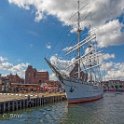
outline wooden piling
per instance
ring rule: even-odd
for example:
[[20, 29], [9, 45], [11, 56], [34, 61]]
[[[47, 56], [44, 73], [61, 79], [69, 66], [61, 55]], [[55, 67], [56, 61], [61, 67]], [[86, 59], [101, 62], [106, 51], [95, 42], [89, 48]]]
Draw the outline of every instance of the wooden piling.
[[0, 114], [2, 114], [6, 112], [9, 112], [22, 109], [31, 108], [29, 107], [43, 106], [48, 104], [51, 103], [53, 104], [57, 102], [60, 102], [66, 99], [65, 95], [60, 95], [56, 96], [58, 95], [54, 96], [49, 96], [45, 97], [42, 95], [41, 97], [37, 97], [39, 96], [31, 98], [30, 97], [22, 99], [12, 99], [14, 100], [0, 102]]

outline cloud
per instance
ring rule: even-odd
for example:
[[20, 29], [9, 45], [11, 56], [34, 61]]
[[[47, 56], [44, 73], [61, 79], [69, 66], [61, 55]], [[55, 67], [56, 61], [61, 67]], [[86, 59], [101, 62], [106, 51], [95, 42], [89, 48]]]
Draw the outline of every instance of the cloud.
[[43, 16], [42, 11], [42, 0], [8, 0], [10, 4], [14, 4], [21, 8], [25, 9], [26, 10], [30, 10], [32, 6], [33, 7], [36, 9], [35, 16], [35, 21], [38, 22], [41, 20], [42, 20]]
[[[87, 27], [91, 28], [89, 27], [95, 27], [99, 30], [96, 31], [97, 36], [97, 40], [100, 47], [106, 47], [114, 45], [116, 45], [124, 43], [123, 38], [124, 40], [124, 34], [121, 30], [123, 26], [117, 19], [123, 12], [124, 14], [124, 0], [87, 0], [87, 3], [85, 0], [81, 0], [80, 4], [81, 12], [81, 27], [89, 26]], [[77, 5], [76, 1], [68, 0], [8, 0], [10, 4], [14, 4], [21, 8], [25, 9], [26, 10], [30, 10], [33, 6], [35, 9], [35, 21], [38, 22], [42, 20], [46, 15], [51, 15], [56, 17], [65, 25], [72, 25], [72, 26], [74, 30], [76, 26], [77, 28], [77, 17], [72, 17], [72, 13], [73, 15], [76, 11], [77, 13]], [[47, 47], [50, 48], [50, 46]]]
[[49, 80], [57, 80], [57, 78], [55, 74], [53, 73], [51, 73], [49, 78], [51, 79]]
[[[56, 56], [51, 56], [50, 58], [50, 62], [59, 69], [60, 73], [66, 75], [64, 74], [69, 75], [69, 73], [74, 66], [73, 65], [71, 66], [67, 69], [68, 66], [73, 63], [74, 60], [72, 59], [71, 61], [67, 60], [65, 60], [58, 58], [57, 54]], [[57, 80], [57, 78], [55, 74], [53, 73], [50, 74], [50, 79], [53, 80]]]
[[105, 61], [111, 60], [115, 58], [115, 54], [103, 53], [102, 54], [100, 53], [99, 59], [100, 63], [107, 62]]
[[112, 69], [113, 65], [113, 63], [111, 62], [105, 62], [107, 63], [103, 63], [101, 66], [101, 70], [106, 70], [107, 71]]
[[121, 63], [107, 62], [109, 63], [104, 63], [103, 68], [105, 72], [106, 72], [104, 76], [104, 80], [118, 80], [116, 79], [120, 80], [124, 80], [124, 63], [123, 62]]
[[[72, 63], [74, 62], [75, 59], [73, 58], [71, 60], [64, 60], [64, 59], [59, 58], [58, 56], [52, 56], [50, 57], [50, 61], [52, 64], [55, 65], [56, 67], [59, 68], [60, 71], [61, 71], [61, 73], [63, 73], [68, 75], [71, 70], [74, 66]], [[70, 66], [71, 65], [71, 66]], [[68, 67], [69, 66], [69, 67]], [[68, 68], [67, 67], [68, 67]]]
[[50, 43], [49, 42], [46, 46], [47, 49], [51, 49], [52, 47]]
[[[84, 25], [88, 24], [94, 26], [100, 25], [103, 24], [108, 21], [117, 17], [124, 11], [123, 9], [124, 1], [122, 0], [106, 0], [102, 1], [98, 0], [91, 1], [93, 0], [87, 0], [87, 3], [85, 0], [81, 0], [80, 8], [82, 8], [81, 11], [81, 17], [83, 17], [82, 20], [82, 25]], [[77, 11], [77, 5], [76, 1], [68, 0], [42, 0], [43, 2], [42, 4], [43, 10], [47, 12], [48, 14], [56, 16], [56, 17], [66, 25], [71, 24], [71, 25], [76, 24], [77, 26], [77, 19], [73, 17], [73, 18], [70, 19], [71, 15]], [[87, 18], [85, 19], [83, 18], [87, 16]], [[89, 15], [89, 16], [86, 15], [90, 14]], [[84, 6], [86, 7], [83, 7]]]
[[[31, 0], [7, 0], [10, 2], [8, 3], [14, 4], [21, 8], [28, 10], [31, 9], [32, 6], [36, 9], [35, 18], [38, 22], [39, 21], [43, 19], [43, 15], [46, 13], [50, 15], [56, 16], [57, 18], [65, 24], [72, 24], [73, 21], [73, 23], [77, 20], [74, 18], [75, 19], [70, 19], [71, 15], [77, 11], [77, 5], [76, 1], [68, 0]], [[87, 0], [87, 3], [85, 0], [81, 0], [80, 6], [82, 7], [79, 7], [83, 9], [81, 9], [81, 13], [82, 17], [86, 17], [85, 16], [88, 14], [91, 16], [88, 16], [85, 20], [83, 19], [83, 23], [88, 23], [91, 25], [97, 25], [102, 23], [103, 24], [107, 21], [117, 17], [123, 12], [124, 6], [123, 8], [124, 2], [123, 0], [106, 0], [102, 1], [98, 0], [91, 1], [93, 0]]]
[[7, 73], [11, 73], [10, 72], [14, 74], [16, 73], [20, 75], [18, 76], [24, 77], [25, 71], [27, 67], [29, 64], [27, 63], [23, 63], [17, 64], [15, 65], [9, 62], [8, 59], [1, 56], [0, 57], [0, 70], [3, 70], [7, 72]]
[[111, 21], [103, 25], [99, 26], [97, 30], [96, 31], [96, 39], [98, 43], [99, 47], [106, 47], [120, 44], [124, 44], [124, 32], [121, 31], [121, 30], [124, 26], [123, 24], [119, 23], [119, 22], [118, 20], [115, 20]]
[[1, 56], [0, 57], [0, 64], [7, 60], [8, 59]]
[[102, 59], [101, 60], [101, 71], [103, 75], [103, 80], [124, 80], [124, 63], [123, 62], [119, 63], [121, 62], [115, 62], [111, 60], [115, 58], [115, 55], [114, 54], [110, 54], [106, 53], [108, 54], [104, 54]]
[[38, 22], [41, 20], [42, 20], [43, 16], [41, 13], [41, 11], [37, 11], [35, 14], [36, 18], [35, 16], [35, 21]]

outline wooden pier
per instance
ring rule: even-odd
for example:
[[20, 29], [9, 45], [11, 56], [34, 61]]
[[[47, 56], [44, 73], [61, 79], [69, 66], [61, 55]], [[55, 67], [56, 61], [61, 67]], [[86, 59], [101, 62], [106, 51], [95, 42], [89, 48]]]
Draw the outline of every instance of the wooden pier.
[[43, 94], [33, 95], [25, 94], [27, 95], [22, 94], [24, 95], [20, 94], [12, 94], [4, 93], [0, 93], [0, 114], [2, 114], [8, 112], [14, 111], [22, 109], [31, 108], [29, 107], [43, 106], [50, 103], [54, 103], [59, 102], [65, 100], [66, 100], [65, 94], [58, 94], [60, 93], [52, 94]]

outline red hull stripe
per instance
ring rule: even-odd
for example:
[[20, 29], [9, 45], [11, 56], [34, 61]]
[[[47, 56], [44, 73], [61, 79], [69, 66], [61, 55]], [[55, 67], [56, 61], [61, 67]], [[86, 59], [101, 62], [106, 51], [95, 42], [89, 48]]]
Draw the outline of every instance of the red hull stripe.
[[102, 95], [98, 95], [100, 96], [86, 98], [77, 99], [73, 99], [69, 100], [68, 101], [69, 104], [73, 104], [82, 103], [95, 101], [102, 98], [104, 96]]

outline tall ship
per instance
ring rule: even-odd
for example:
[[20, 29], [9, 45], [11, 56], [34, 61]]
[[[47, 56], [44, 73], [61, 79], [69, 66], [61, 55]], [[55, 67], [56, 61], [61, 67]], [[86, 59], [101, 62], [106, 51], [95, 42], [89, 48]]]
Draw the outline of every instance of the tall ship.
[[66, 50], [66, 55], [68, 55], [72, 53], [73, 52], [77, 52], [76, 57], [73, 57], [73, 62], [69, 62], [71, 63], [66, 67], [65, 71], [61, 71], [56, 65], [46, 58], [45, 59], [47, 63], [51, 69], [53, 71], [63, 87], [64, 87], [66, 93], [67, 99], [69, 104], [75, 104], [79, 103], [90, 102], [101, 99], [103, 96], [103, 89], [101, 83], [100, 63], [99, 60], [101, 53], [101, 52], [97, 50], [97, 45], [95, 32], [89, 31], [86, 38], [82, 40], [81, 39], [81, 32], [82, 32], [80, 24], [80, 4], [78, 0], [78, 6], [77, 17], [78, 15], [77, 24], [78, 24], [77, 31], [77, 40], [78, 42], [74, 45], [70, 47]]

